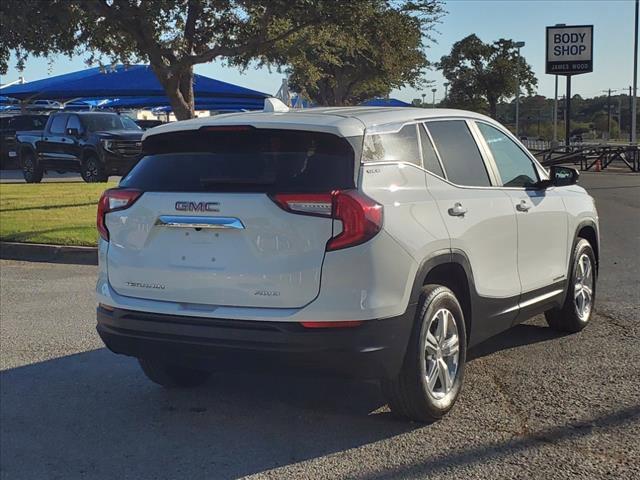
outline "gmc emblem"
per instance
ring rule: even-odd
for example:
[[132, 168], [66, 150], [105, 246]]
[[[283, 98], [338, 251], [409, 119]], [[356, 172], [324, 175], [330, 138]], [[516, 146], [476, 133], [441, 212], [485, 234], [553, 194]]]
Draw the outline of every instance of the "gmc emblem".
[[219, 212], [219, 202], [197, 202], [179, 201], [175, 203], [175, 209], [179, 211], [209, 212]]

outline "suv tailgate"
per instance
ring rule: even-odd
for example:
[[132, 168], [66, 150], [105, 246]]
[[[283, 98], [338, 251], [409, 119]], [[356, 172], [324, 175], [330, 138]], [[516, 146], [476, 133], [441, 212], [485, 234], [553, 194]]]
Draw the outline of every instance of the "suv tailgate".
[[345, 139], [324, 133], [282, 130], [263, 130], [246, 127], [228, 131], [194, 131], [152, 136], [145, 141], [146, 155], [121, 183], [122, 187], [139, 189], [145, 193], [127, 210], [109, 212], [105, 218], [110, 237], [108, 256], [108, 272], [110, 285], [120, 294], [134, 297], [192, 304], [250, 307], [296, 308], [306, 305], [318, 295], [326, 243], [333, 235], [333, 220], [324, 216], [294, 214], [280, 207], [270, 196], [279, 193], [302, 192], [319, 193], [344, 188], [353, 188], [353, 150]]

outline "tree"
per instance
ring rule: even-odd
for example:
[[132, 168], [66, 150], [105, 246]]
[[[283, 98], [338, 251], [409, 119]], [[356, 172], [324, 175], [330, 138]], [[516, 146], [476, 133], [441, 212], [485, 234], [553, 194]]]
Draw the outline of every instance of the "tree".
[[342, 24], [326, 24], [306, 28], [290, 38], [277, 43], [272, 51], [263, 57], [263, 62], [277, 65], [289, 75], [289, 83], [296, 90], [306, 92], [314, 102], [323, 105], [352, 105], [371, 98], [387, 96], [393, 89], [405, 86], [420, 87], [425, 83], [422, 77], [425, 68], [429, 65], [425, 52], [426, 44], [430, 39], [429, 32], [443, 13], [442, 6], [439, 0], [399, 1], [375, 1], [355, 3], [350, 21]]
[[450, 106], [460, 107], [475, 110], [484, 110], [488, 108], [489, 113], [492, 117], [496, 116], [498, 103], [508, 98], [515, 96], [519, 77], [521, 86], [530, 95], [534, 92], [534, 88], [537, 84], [537, 80], [530, 66], [525, 59], [517, 54], [515, 43], [511, 40], [501, 39], [491, 44], [483, 43], [476, 35], [472, 34], [454, 44], [450, 54], [441, 58], [438, 67], [450, 84], [448, 102]]
[[21, 64], [29, 54], [39, 56], [86, 54], [88, 63], [108, 61], [114, 63], [148, 62], [165, 90], [177, 119], [191, 118], [194, 114], [193, 66], [222, 58], [229, 63], [242, 63], [265, 54], [277, 43], [312, 25], [339, 23], [351, 10], [353, 4], [367, 4], [374, 0], [358, 0], [354, 2], [346, 0], [47, 0], [3, 0], [0, 4], [0, 71], [5, 72], [11, 51], [16, 52]]

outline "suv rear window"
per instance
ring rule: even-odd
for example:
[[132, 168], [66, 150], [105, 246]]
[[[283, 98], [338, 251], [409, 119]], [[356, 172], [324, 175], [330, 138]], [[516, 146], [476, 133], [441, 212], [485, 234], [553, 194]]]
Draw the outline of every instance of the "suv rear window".
[[274, 129], [260, 129], [230, 126], [153, 135], [145, 139], [143, 146], [144, 157], [120, 183], [122, 187], [135, 188], [145, 191], [169, 191], [192, 192], [208, 191], [271, 192], [326, 192], [336, 189], [354, 188], [354, 151], [347, 140], [327, 133]]

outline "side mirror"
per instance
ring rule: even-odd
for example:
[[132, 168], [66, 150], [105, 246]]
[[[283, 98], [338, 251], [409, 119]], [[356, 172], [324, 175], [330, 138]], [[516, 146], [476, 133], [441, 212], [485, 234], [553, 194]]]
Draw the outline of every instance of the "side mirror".
[[79, 137], [80, 135], [80, 133], [78, 129], [76, 128], [68, 128], [66, 129], [66, 133], [68, 136]]
[[575, 169], [567, 167], [559, 166], [550, 166], [549, 176], [549, 180], [551, 185], [556, 186], [563, 186], [574, 185], [578, 183], [579, 176], [579, 172]]

